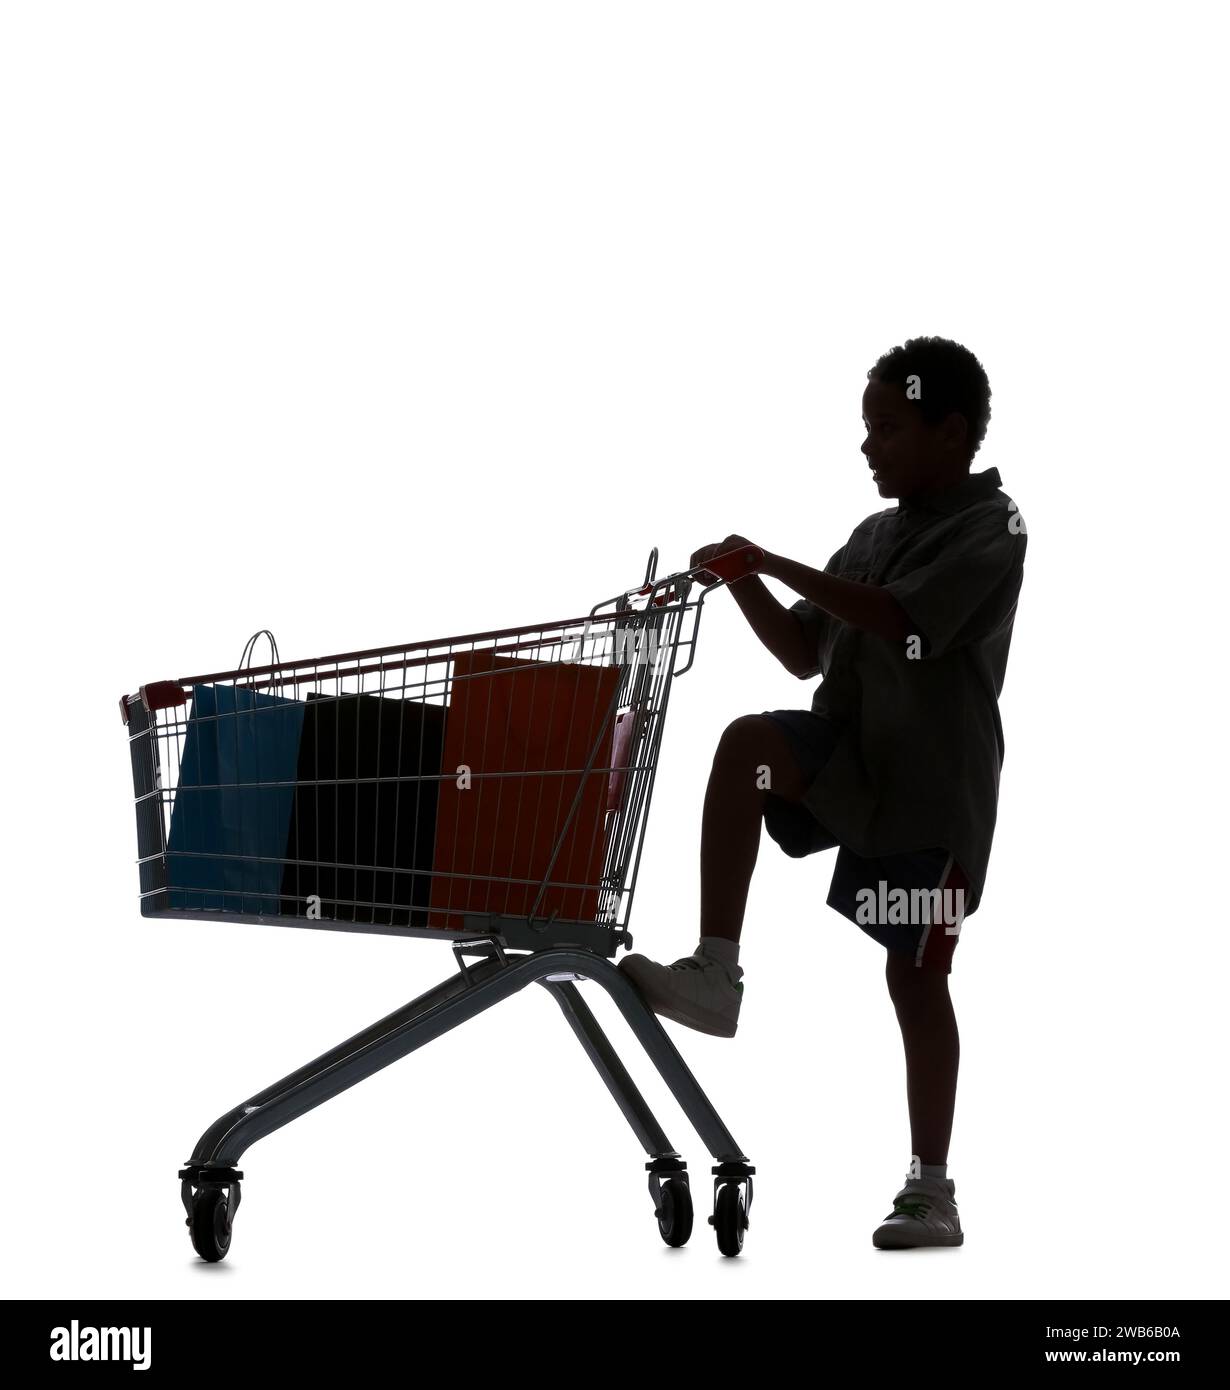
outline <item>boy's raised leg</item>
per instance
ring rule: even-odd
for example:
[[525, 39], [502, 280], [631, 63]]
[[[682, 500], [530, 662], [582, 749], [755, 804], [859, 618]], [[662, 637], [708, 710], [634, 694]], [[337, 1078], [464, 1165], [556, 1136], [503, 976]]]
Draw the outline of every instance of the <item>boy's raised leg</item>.
[[770, 792], [794, 801], [800, 798], [805, 786], [784, 732], [771, 720], [754, 714], [736, 719], [724, 732], [715, 753], [704, 802], [701, 839], [701, 943], [694, 953], [668, 966], [634, 953], [620, 963], [657, 1014], [717, 1036], [734, 1036], [742, 994], [737, 950], [751, 877], [757, 859], [765, 799]]
[[770, 792], [795, 802], [805, 790], [803, 777], [795, 764], [789, 742], [778, 725], [762, 716], [750, 715], [736, 720], [725, 729], [715, 753], [704, 802], [700, 859], [701, 881], [701, 937], [720, 937], [737, 943], [740, 937], [749, 887], [757, 857], [766, 795]]

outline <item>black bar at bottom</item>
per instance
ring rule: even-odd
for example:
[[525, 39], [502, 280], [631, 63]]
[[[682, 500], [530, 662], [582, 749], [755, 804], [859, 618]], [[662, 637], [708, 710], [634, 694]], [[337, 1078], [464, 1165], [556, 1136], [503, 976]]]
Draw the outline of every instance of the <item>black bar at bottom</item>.
[[[797, 1260], [775, 1280], [768, 1269], [755, 1303], [757, 1323], [772, 1330], [776, 1357], [800, 1352], [909, 1374], [1004, 1371], [1053, 1372], [1056, 1383], [1071, 1384], [1081, 1365], [1123, 1364], [1153, 1384], [1169, 1383], [1173, 1371], [1225, 1369], [1225, 1300], [1127, 1300], [1102, 1297], [1079, 1301], [909, 1299], [909, 1323], [926, 1328], [926, 1335], [885, 1335], [885, 1322], [897, 1317], [892, 1300], [816, 1300], [799, 1288], [800, 1272], [821, 1280], [845, 1259], [844, 1253], [827, 1247]], [[177, 1384], [233, 1374], [237, 1347], [255, 1345], [275, 1355], [279, 1377], [379, 1371], [406, 1355], [406, 1316], [432, 1301], [432, 1334], [460, 1331], [472, 1339], [476, 1303], [490, 1301], [489, 1320], [507, 1314], [510, 1335], [519, 1326], [510, 1313], [525, 1300], [505, 1287], [485, 1289], [480, 1269], [468, 1271], [461, 1286], [442, 1289], [438, 1270], [426, 1265], [406, 1301], [346, 1300], [344, 1270], [329, 1273], [335, 1301], [225, 1300], [225, 1336], [200, 1303], [218, 1301], [216, 1266], [201, 1264], [181, 1284], [198, 1292], [176, 1300], [100, 1302], [68, 1299], [8, 1303], [5, 1322], [5, 1365], [20, 1384], [63, 1373], [62, 1359], [81, 1360], [89, 1329], [123, 1329], [132, 1335], [111, 1340], [111, 1348], [131, 1357], [90, 1366], [87, 1376], [135, 1369]], [[536, 1296], [556, 1308], [564, 1302], [606, 1298], [635, 1303], [619, 1273], [579, 1257], [540, 1281]], [[750, 1316], [747, 1277], [739, 1277], [726, 1294]], [[677, 1300], [687, 1302], [689, 1289], [681, 1266]], [[807, 1318], [799, 1319], [798, 1303], [808, 1303]], [[875, 1258], [893, 1261], [896, 1251]]]

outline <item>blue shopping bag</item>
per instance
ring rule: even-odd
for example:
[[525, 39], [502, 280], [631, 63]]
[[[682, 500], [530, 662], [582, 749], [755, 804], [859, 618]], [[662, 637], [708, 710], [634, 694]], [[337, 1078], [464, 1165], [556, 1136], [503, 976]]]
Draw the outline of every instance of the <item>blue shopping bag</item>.
[[171, 822], [167, 852], [169, 902], [171, 909], [220, 911], [277, 916], [305, 708], [300, 701], [269, 695], [241, 686], [194, 686]]

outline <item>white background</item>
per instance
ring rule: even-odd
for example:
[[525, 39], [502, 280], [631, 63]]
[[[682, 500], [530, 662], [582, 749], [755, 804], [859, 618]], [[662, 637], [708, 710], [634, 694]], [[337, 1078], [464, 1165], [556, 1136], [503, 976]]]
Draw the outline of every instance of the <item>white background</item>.
[[[5, 646], [3, 1043], [7, 1187], [2, 1290], [12, 1296], [1042, 1297], [1223, 1296], [1227, 928], [1224, 839], [1225, 277], [1223, 39], [1213, 5], [462, 4], [245, 4], [8, 4], [0, 36]], [[998, 466], [1032, 540], [1002, 709], [1008, 749], [985, 903], [963, 932], [952, 979], [963, 1044], [951, 1167], [967, 1235], [964, 1249], [887, 1256], [870, 1245], [910, 1159], [902, 1052], [876, 946], [822, 905], [832, 858], [794, 863], [765, 841], [744, 935], [745, 1005], [734, 1041], [665, 1025], [759, 1172], [745, 1254], [723, 1261], [706, 1224], [709, 1158], [601, 991], [583, 987], [694, 1173], [698, 1226], [686, 1251], [667, 1251], [653, 1221], [639, 1145], [549, 999], [531, 989], [252, 1148], [231, 1257], [205, 1268], [190, 1250], [174, 1172], [216, 1115], [450, 973], [451, 952], [432, 943], [247, 926], [156, 924], [139, 917], [130, 765], [116, 701], [143, 682], [232, 665], [251, 630], [272, 626], [287, 658], [561, 617], [634, 583], [655, 543], [668, 570], [730, 530], [817, 565], [879, 504], [859, 451], [864, 372], [884, 349], [925, 332], [957, 337], [978, 352], [993, 381], [993, 420], [976, 467]], [[698, 811], [714, 740], [733, 716], [808, 701], [718, 595], [672, 702], [633, 922], [637, 949], [669, 962], [696, 945]]]

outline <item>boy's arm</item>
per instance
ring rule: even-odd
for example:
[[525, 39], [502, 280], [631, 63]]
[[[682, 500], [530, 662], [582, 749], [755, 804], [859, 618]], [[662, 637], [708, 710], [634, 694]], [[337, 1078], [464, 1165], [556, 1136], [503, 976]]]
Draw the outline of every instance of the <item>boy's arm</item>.
[[730, 592], [760, 641], [790, 673], [801, 679], [816, 673], [816, 647], [798, 614], [781, 604], [756, 575], [748, 575], [730, 584]]
[[[728, 588], [759, 640], [791, 674], [803, 680], [817, 673], [815, 631], [809, 629], [800, 614], [781, 604], [753, 572], [730, 582]], [[737, 534], [730, 534], [724, 541], [701, 547], [691, 556], [691, 566], [696, 567], [731, 550], [751, 545], [747, 538]], [[704, 584], [713, 581], [702, 577]]]
[[[905, 610], [889, 590], [879, 585], [847, 580], [766, 551], [758, 572], [779, 580], [797, 593], [837, 619], [890, 640], [904, 640], [916, 630]], [[741, 580], [731, 588], [737, 600], [741, 589], [751, 581]]]

